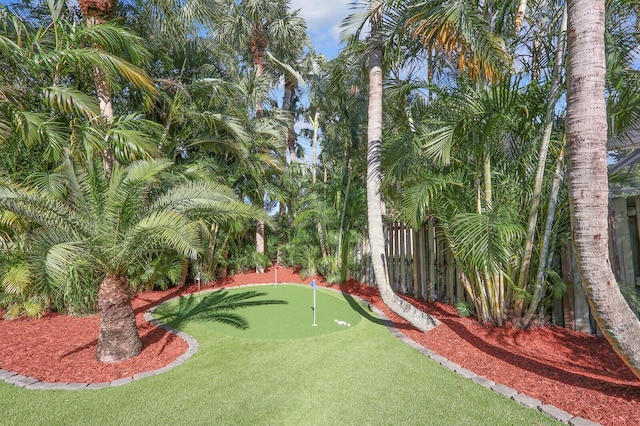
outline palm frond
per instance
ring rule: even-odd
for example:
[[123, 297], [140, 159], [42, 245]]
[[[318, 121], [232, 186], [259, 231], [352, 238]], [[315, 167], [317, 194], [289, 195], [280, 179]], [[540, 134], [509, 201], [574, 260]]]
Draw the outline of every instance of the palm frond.
[[33, 281], [33, 276], [27, 265], [23, 263], [21, 263], [11, 267], [8, 271], [6, 271], [0, 280], [0, 289], [8, 294], [17, 295], [23, 295], [26, 291]]
[[43, 102], [45, 107], [53, 109], [55, 111], [59, 111], [70, 114], [72, 113], [88, 119], [92, 119], [96, 117], [100, 114], [100, 108], [95, 98], [68, 86], [56, 85], [47, 87], [43, 91]]
[[[186, 216], [178, 212], [164, 210], [153, 212], [139, 221], [125, 238], [119, 251], [120, 255], [118, 260], [122, 261], [133, 254], [146, 249], [153, 251], [156, 244], [170, 248], [194, 260], [202, 252], [202, 248], [197, 225]], [[144, 246], [147, 241], [147, 247]]]

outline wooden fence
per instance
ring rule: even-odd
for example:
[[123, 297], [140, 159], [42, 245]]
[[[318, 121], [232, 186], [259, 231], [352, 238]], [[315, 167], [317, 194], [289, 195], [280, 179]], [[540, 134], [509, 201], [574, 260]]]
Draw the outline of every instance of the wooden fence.
[[[447, 247], [445, 240], [437, 230], [437, 222], [430, 217], [417, 232], [399, 223], [388, 223], [385, 227], [387, 260], [391, 286], [398, 293], [410, 295], [419, 299], [437, 301], [453, 304], [458, 300], [465, 300], [465, 293], [456, 270], [452, 253]], [[609, 218], [609, 237], [610, 259], [613, 271], [621, 287], [636, 288], [640, 291], [640, 217], [635, 206], [640, 206], [640, 197], [619, 198], [610, 199]], [[562, 300], [556, 300], [550, 313], [554, 323], [572, 329], [587, 333], [596, 333], [597, 329], [591, 315], [585, 292], [581, 285], [572, 246], [569, 244], [556, 255], [559, 272], [567, 285], [567, 291]], [[366, 245], [363, 249], [361, 277], [356, 277], [366, 283], [375, 283]]]

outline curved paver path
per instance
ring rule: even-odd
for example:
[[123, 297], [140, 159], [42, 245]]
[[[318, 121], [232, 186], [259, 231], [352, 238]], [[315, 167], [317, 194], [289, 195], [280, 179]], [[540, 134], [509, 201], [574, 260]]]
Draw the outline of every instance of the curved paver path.
[[[479, 385], [512, 399], [525, 407], [535, 409], [558, 421], [575, 426], [601, 426], [600, 424], [580, 417], [576, 417], [565, 411], [519, 392], [512, 388], [495, 382], [485, 377], [479, 375], [439, 355], [411, 339], [396, 328], [391, 320], [379, 309], [360, 297], [328, 287], [322, 287], [337, 292], [347, 294], [368, 306], [378, 317], [384, 321], [391, 334], [406, 344], [414, 348], [424, 355], [461, 376], [473, 381]], [[144, 319], [152, 325], [163, 328], [185, 340], [189, 346], [186, 352], [166, 366], [159, 369], [136, 374], [132, 377], [124, 378], [109, 382], [97, 383], [80, 383], [42, 382], [36, 379], [5, 370], [0, 369], [0, 379], [11, 384], [29, 389], [48, 390], [57, 389], [66, 390], [101, 389], [110, 386], [117, 386], [126, 384], [136, 380], [166, 372], [181, 364], [192, 356], [198, 349], [198, 343], [196, 339], [185, 333], [177, 330], [153, 318], [152, 313], [160, 304], [147, 310], [144, 315]], [[236, 287], [244, 287], [270, 285], [274, 283], [264, 283], [260, 284], [250, 284]], [[178, 296], [162, 303], [167, 303], [182, 296]], [[211, 291], [219, 290], [226, 287], [221, 287]]]

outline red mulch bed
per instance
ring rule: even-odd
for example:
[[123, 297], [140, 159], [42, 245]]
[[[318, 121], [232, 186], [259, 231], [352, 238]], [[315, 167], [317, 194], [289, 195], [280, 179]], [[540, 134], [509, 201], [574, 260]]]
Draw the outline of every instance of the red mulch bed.
[[[355, 282], [350, 282], [341, 286], [343, 290], [366, 299], [383, 311], [403, 333], [433, 351], [474, 372], [578, 416], [606, 425], [640, 425], [640, 381], [627, 368], [604, 339], [552, 326], [523, 331], [513, 328], [487, 328], [468, 318], [460, 318], [453, 307], [444, 304], [412, 301], [421, 308], [440, 319], [442, 324], [426, 334], [417, 331], [393, 314], [382, 304], [377, 289]], [[79, 318], [53, 314], [37, 319], [0, 320], [0, 368], [49, 382], [105, 382], [164, 367], [187, 350], [186, 342], [172, 334], [148, 324], [142, 317], [145, 309], [183, 293], [197, 291], [194, 285], [184, 288], [140, 293], [133, 301], [143, 346], [141, 354], [133, 359], [114, 364], [100, 363], [94, 359], [99, 323], [97, 316]], [[202, 288], [273, 282], [273, 271], [262, 274], [241, 274]], [[310, 282], [312, 278], [302, 279], [290, 269], [280, 268], [278, 272], [278, 282]], [[321, 278], [315, 277], [320, 285], [327, 285]]]

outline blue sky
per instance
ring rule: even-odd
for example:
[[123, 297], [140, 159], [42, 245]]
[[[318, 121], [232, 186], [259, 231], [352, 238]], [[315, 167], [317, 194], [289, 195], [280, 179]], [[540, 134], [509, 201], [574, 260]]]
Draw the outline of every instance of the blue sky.
[[336, 57], [340, 49], [340, 24], [344, 18], [348, 16], [352, 11], [354, 0], [291, 0], [291, 10], [300, 9], [300, 13], [307, 23], [308, 32], [312, 40], [313, 45], [316, 51], [325, 55], [328, 59], [332, 59]]

